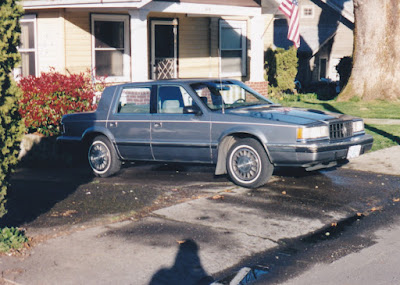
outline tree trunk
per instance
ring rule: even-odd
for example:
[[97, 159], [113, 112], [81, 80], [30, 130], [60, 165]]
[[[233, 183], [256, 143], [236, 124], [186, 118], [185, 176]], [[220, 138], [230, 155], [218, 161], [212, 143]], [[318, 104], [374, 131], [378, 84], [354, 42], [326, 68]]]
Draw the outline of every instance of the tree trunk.
[[349, 99], [354, 96], [360, 97], [364, 100], [382, 99], [387, 100], [400, 100], [400, 0], [354, 0], [354, 7], [355, 19], [353, 65], [352, 73], [348, 84], [339, 98], [341, 100]]

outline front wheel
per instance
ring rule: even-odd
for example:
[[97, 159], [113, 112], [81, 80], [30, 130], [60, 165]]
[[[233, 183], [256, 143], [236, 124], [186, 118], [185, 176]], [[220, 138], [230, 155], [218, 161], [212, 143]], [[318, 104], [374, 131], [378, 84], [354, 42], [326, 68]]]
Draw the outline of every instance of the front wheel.
[[265, 184], [270, 178], [273, 172], [274, 167], [269, 160], [265, 151], [259, 142], [251, 138], [246, 138], [238, 141], [231, 147], [228, 153], [226, 164], [228, 173], [232, 181], [237, 185], [249, 188], [256, 188]]
[[121, 163], [115, 150], [110, 141], [104, 136], [96, 136], [93, 140], [88, 150], [88, 156], [89, 164], [95, 175], [101, 177], [107, 177], [112, 175], [118, 172], [121, 167]]

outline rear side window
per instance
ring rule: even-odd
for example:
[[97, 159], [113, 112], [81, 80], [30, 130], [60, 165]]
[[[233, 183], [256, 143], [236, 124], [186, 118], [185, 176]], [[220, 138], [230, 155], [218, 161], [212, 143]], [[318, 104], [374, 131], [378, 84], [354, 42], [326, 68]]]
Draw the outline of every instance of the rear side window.
[[150, 112], [150, 101], [151, 87], [135, 87], [133, 88], [124, 88], [121, 93], [119, 100], [118, 106], [117, 113], [121, 113], [128, 114], [134, 113], [149, 114]]

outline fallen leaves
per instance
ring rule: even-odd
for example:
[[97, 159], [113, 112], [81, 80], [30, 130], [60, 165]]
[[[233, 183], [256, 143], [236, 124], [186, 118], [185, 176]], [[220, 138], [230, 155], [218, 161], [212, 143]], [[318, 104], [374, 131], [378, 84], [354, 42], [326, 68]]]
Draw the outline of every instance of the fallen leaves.
[[223, 200], [224, 198], [224, 196], [217, 194], [219, 195], [215, 195], [210, 198], [213, 200]]
[[78, 213], [78, 211], [74, 210], [68, 210], [66, 211], [61, 213], [57, 212], [55, 212], [51, 214], [51, 217], [70, 217], [74, 214]]

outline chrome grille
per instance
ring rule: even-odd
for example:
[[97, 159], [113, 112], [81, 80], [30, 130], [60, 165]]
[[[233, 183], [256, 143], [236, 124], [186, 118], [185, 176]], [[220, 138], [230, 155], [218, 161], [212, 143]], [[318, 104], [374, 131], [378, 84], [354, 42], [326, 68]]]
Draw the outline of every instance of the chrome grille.
[[352, 121], [343, 121], [341, 122], [333, 122], [329, 124], [330, 138], [332, 140], [344, 139], [345, 138], [350, 137], [353, 135], [352, 126]]

